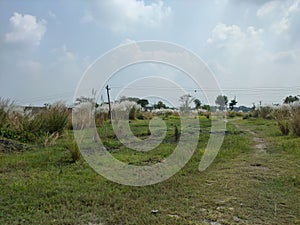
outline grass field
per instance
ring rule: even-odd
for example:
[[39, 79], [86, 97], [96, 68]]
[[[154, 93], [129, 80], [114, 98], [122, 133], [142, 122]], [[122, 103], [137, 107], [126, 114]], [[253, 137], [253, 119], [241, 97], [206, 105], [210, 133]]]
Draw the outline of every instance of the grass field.
[[[199, 133], [199, 142], [195, 153], [192, 158], [183, 169], [174, 176], [163, 182], [155, 185], [143, 187], [133, 187], [117, 184], [107, 180], [93, 171], [83, 159], [73, 163], [66, 144], [70, 137], [60, 138], [55, 145], [48, 147], [33, 147], [25, 152], [0, 153], [0, 224], [153, 224], [274, 224], [300, 224], [300, 139], [293, 136], [281, 136], [276, 124], [273, 120], [257, 119], [238, 120], [234, 119], [227, 124], [228, 131], [221, 149], [216, 159], [210, 167], [204, 172], [198, 172], [198, 166], [209, 137], [210, 120], [205, 117], [201, 117], [200, 122], [203, 132]], [[174, 125], [180, 127], [179, 120], [175, 117], [165, 118], [168, 129], [166, 139], [159, 147], [147, 153], [135, 152], [124, 147], [115, 137], [111, 127], [107, 122], [98, 128], [99, 134], [105, 145], [115, 157], [127, 163], [139, 165], [150, 165], [160, 161], [170, 154], [177, 144], [174, 135]], [[144, 120], [135, 120], [130, 124], [133, 133], [141, 138], [148, 137], [148, 123]]]

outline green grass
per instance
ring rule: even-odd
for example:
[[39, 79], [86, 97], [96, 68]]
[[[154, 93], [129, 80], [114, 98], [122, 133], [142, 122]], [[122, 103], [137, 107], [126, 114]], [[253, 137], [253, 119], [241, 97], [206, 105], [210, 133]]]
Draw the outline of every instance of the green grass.
[[[270, 142], [269, 154], [265, 156], [254, 155], [252, 135], [246, 132], [242, 132], [233, 125], [228, 123], [228, 134], [216, 159], [210, 167], [204, 172], [198, 172], [198, 166], [209, 137], [210, 120], [201, 117], [201, 128], [203, 132], [199, 134], [199, 142], [195, 153], [185, 167], [174, 176], [163, 182], [155, 185], [143, 187], [132, 187], [120, 185], [107, 180], [93, 171], [83, 159], [71, 164], [71, 155], [66, 148], [64, 139], [59, 139], [55, 145], [45, 148], [36, 148], [32, 150], [20, 153], [0, 154], [0, 224], [173, 224], [211, 224], [215, 222], [223, 224], [297, 224], [300, 220], [300, 191], [299, 172], [300, 158], [298, 154], [300, 140], [291, 136], [285, 139], [278, 134], [274, 121], [264, 120], [252, 120], [239, 121], [240, 125], [254, 130]], [[160, 161], [169, 155], [176, 146], [174, 139], [174, 125], [180, 126], [178, 119], [173, 117], [165, 120], [168, 128], [166, 139], [159, 147], [147, 153], [135, 152], [121, 145], [115, 137], [111, 127], [107, 122], [97, 129], [101, 138], [115, 157], [125, 162], [138, 165], [149, 165]], [[148, 124], [146, 120], [135, 120], [130, 125], [132, 130], [137, 136], [146, 137]], [[263, 165], [259, 168], [251, 166], [252, 162]], [[158, 209], [157, 213], [151, 212]]]

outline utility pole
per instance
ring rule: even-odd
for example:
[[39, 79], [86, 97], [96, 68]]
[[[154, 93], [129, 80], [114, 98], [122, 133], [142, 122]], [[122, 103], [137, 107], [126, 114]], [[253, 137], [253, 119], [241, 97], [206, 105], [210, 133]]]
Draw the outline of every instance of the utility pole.
[[110, 98], [109, 91], [110, 89], [108, 85], [106, 87], [108, 100], [109, 108], [109, 115], [110, 123], [112, 123], [112, 119], [111, 108]]

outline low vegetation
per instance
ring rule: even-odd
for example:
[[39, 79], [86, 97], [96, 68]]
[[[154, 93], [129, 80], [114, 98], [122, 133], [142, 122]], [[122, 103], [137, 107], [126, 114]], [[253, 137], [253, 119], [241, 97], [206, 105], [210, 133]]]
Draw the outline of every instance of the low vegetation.
[[[11, 151], [0, 151], [0, 224], [151, 224], [293, 224], [298, 224], [300, 220], [300, 175], [299, 107], [294, 103], [287, 108], [279, 107], [266, 110], [262, 113], [259, 109], [246, 113], [232, 111], [228, 113], [227, 129], [224, 141], [217, 157], [206, 171], [199, 172], [198, 167], [208, 142], [213, 114], [207, 111], [197, 110], [194, 117], [199, 118], [200, 125], [198, 146], [193, 156], [184, 168], [171, 178], [159, 184], [143, 187], [131, 187], [117, 184], [107, 180], [92, 170], [82, 157], [74, 139], [70, 118], [70, 112], [64, 104], [55, 104], [45, 107], [39, 112], [16, 112], [14, 104], [10, 101], [2, 99], [0, 105], [0, 138], [4, 143], [14, 140], [18, 142], [10, 144], [16, 147]], [[131, 113], [130, 129], [137, 138], [145, 139], [150, 136], [149, 122], [152, 117], [159, 116], [167, 125], [166, 138], [158, 147], [148, 152], [137, 152], [127, 148], [117, 139], [106, 111], [97, 111], [95, 116], [98, 134], [108, 151], [116, 158], [128, 164], [141, 166], [154, 164], [162, 161], [171, 154], [180, 140], [181, 127], [179, 114], [176, 110], [168, 109], [157, 110], [153, 113], [143, 111], [136, 108]], [[26, 148], [17, 144], [27, 142]], [[265, 150], [260, 153], [257, 148]]]

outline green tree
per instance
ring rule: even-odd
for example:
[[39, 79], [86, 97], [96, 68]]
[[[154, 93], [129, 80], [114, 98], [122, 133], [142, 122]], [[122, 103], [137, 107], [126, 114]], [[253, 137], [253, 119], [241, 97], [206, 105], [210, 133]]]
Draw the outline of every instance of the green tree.
[[233, 98], [229, 104], [229, 107], [231, 111], [235, 108], [234, 107], [238, 102], [236, 100], [236, 96], [234, 99]]
[[284, 99], [284, 104], [289, 104], [300, 100], [299, 98], [299, 94], [298, 96], [291, 96], [291, 95], [287, 97]]
[[200, 109], [201, 105], [201, 101], [198, 99], [194, 99], [193, 103], [194, 103], [196, 109]]
[[165, 104], [161, 101], [157, 101], [159, 102], [156, 104], [155, 103], [153, 107], [156, 109], [167, 108]]
[[210, 111], [211, 109], [210, 105], [203, 105], [201, 108], [205, 110]]
[[228, 97], [224, 95], [221, 95], [217, 96], [217, 97], [215, 101], [215, 103], [219, 106], [219, 110], [223, 110], [227, 107], [228, 101]]
[[130, 97], [122, 96], [119, 98], [119, 102], [128, 101], [134, 102], [138, 102], [140, 99], [136, 97]]
[[146, 99], [139, 99], [137, 102], [137, 104], [141, 105], [143, 108], [149, 104], [149, 101]]

